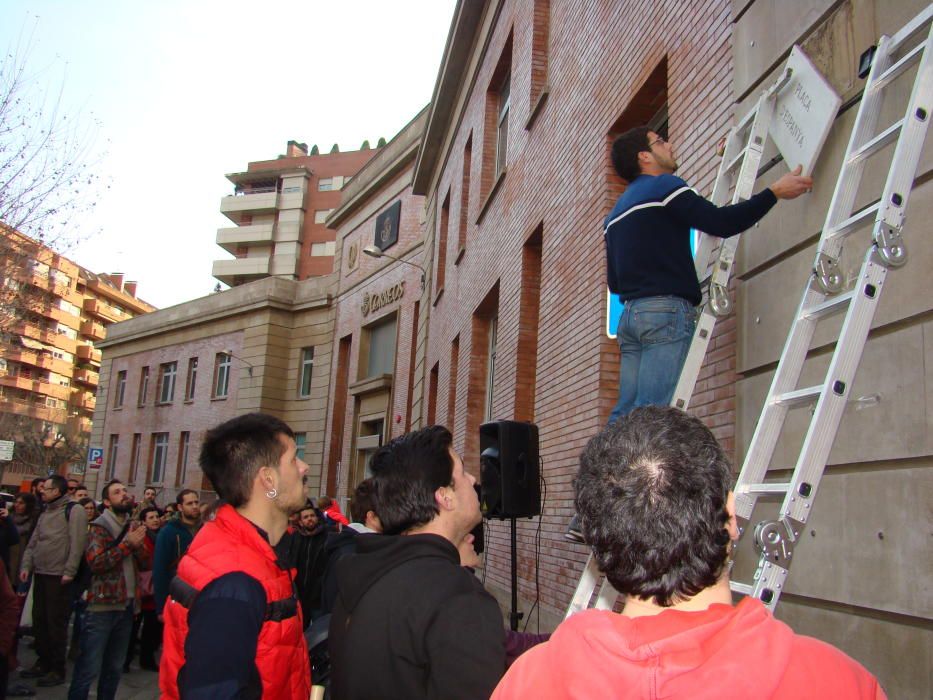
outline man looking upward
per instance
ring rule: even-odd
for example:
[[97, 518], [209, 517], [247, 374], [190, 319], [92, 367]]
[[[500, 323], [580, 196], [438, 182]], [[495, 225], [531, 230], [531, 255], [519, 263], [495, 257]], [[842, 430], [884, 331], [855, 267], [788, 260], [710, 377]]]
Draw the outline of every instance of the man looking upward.
[[161, 616], [171, 581], [177, 571], [178, 564], [190, 545], [201, 524], [201, 516], [198, 492], [191, 489], [184, 489], [175, 496], [179, 517], [168, 521], [158, 534], [153, 561], [153, 585], [156, 615]]
[[282, 421], [266, 414], [256, 413], [237, 416], [206, 433], [198, 462], [224, 504], [217, 509], [215, 518], [203, 526], [180, 563], [164, 609], [164, 649], [160, 669], [160, 688], [164, 698], [195, 700], [211, 698], [273, 698], [277, 700], [307, 700], [311, 692], [308, 650], [303, 634], [301, 613], [289, 570], [281, 566], [273, 549], [286, 531], [289, 514], [305, 504], [304, 480], [309, 466], [298, 458], [293, 431]]
[[701, 295], [691, 251], [691, 228], [722, 238], [739, 234], [756, 223], [781, 199], [794, 199], [812, 188], [812, 179], [800, 176], [800, 167], [744, 202], [719, 208], [696, 193], [685, 181], [673, 174], [678, 168], [672, 144], [645, 126], [625, 132], [614, 141], [611, 155], [615, 171], [629, 184], [604, 222], [609, 288], [626, 304], [619, 324], [618, 339], [621, 351], [619, 399], [610, 416], [610, 424], [639, 405], [669, 405], [693, 336]]
[[447, 700], [487, 699], [504, 671], [505, 658], [502, 618], [496, 600], [484, 590], [478, 579], [462, 567], [457, 547], [481, 519], [475, 481], [451, 446], [452, 434], [443, 426], [432, 426], [398, 437], [378, 449], [371, 459], [376, 506], [384, 535], [357, 537], [357, 554], [343, 558], [336, 568], [337, 597], [332, 614], [329, 641], [333, 673], [331, 691], [334, 700], [443, 698]]

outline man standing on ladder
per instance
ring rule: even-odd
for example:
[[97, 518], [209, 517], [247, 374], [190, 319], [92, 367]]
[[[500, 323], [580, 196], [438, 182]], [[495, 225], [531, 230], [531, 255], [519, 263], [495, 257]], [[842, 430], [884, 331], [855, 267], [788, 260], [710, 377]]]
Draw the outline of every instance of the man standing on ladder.
[[[801, 175], [800, 166], [746, 201], [719, 207], [702, 197], [683, 180], [673, 174], [678, 168], [671, 143], [647, 127], [636, 127], [625, 132], [613, 142], [611, 157], [616, 173], [629, 184], [604, 222], [609, 289], [625, 304], [617, 335], [621, 355], [618, 401], [609, 416], [609, 425], [639, 406], [670, 404], [691, 345], [702, 297], [691, 250], [693, 228], [724, 239], [739, 234], [763, 218], [779, 199], [793, 199], [812, 189], [812, 179]], [[568, 540], [583, 543], [577, 515], [573, 517], [565, 536]]]
[[625, 132], [614, 141], [610, 157], [619, 176], [630, 184], [604, 222], [609, 289], [626, 304], [617, 330], [621, 354], [619, 399], [610, 416], [610, 424], [639, 405], [669, 405], [692, 340], [701, 294], [691, 251], [692, 228], [723, 239], [741, 233], [763, 218], [779, 199], [794, 199], [812, 188], [812, 178], [801, 176], [800, 166], [743, 203], [718, 207], [696, 193], [685, 181], [673, 174], [678, 168], [671, 143], [647, 127], [638, 127]]

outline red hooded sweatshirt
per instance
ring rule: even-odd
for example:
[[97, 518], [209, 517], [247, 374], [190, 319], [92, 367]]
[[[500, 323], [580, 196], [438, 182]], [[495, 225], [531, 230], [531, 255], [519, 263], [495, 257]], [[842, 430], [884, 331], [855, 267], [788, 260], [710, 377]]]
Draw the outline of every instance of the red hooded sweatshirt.
[[785, 624], [776, 620], [760, 601], [746, 597], [737, 607], [716, 603], [703, 612], [667, 610], [657, 615], [633, 618], [602, 610], [585, 610], [562, 623], [548, 642], [531, 649], [517, 660], [494, 691], [492, 700], [510, 700], [514, 698], [604, 700], [612, 698], [718, 700], [725, 698], [796, 699], [804, 698], [873, 700], [886, 698], [876, 679], [855, 661], [833, 647], [816, 639], [797, 635]]

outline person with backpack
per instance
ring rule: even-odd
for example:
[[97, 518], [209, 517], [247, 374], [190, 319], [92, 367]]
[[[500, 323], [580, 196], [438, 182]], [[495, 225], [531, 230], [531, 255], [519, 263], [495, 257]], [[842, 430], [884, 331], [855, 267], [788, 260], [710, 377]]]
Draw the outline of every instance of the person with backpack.
[[82, 630], [81, 653], [75, 668], [68, 694], [69, 700], [86, 700], [92, 683], [98, 677], [97, 698], [111, 700], [115, 697], [123, 669], [125, 654], [133, 628], [134, 615], [141, 609], [139, 571], [149, 567], [151, 558], [144, 544], [146, 529], [139, 521], [129, 518], [135, 505], [123, 482], [112, 480], [103, 487], [102, 500], [106, 510], [92, 523], [88, 536], [85, 557], [91, 569], [91, 582], [87, 599], [88, 605]]
[[71, 501], [67, 498], [67, 482], [63, 476], [55, 474], [45, 480], [42, 496], [45, 507], [38, 520], [32, 536], [23, 554], [19, 576], [24, 584], [33, 573], [33, 621], [38, 659], [34, 666], [20, 673], [23, 678], [38, 678], [37, 684], [43, 688], [64, 684], [68, 621], [72, 600], [72, 584], [77, 575], [87, 539], [87, 515], [82, 507], [65, 509]]

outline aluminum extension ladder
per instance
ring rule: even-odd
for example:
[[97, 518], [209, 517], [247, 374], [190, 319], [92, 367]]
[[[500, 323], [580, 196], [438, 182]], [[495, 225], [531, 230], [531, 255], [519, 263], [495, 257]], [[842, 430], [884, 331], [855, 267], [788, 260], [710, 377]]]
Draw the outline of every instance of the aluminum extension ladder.
[[[702, 308], [688, 354], [670, 405], [685, 409], [693, 392], [717, 319], [732, 314], [732, 304], [727, 290], [740, 235], [724, 239], [701, 232], [695, 257], [697, 277], [703, 287], [708, 287], [707, 299]], [[763, 91], [755, 105], [728, 133], [722, 158], [710, 200], [719, 207], [726, 204], [732, 191], [731, 203], [735, 204], [752, 196], [774, 111], [777, 95], [792, 77], [790, 72], [786, 67], [778, 80], [768, 89]], [[591, 553], [565, 617], [585, 609], [602, 577]], [[615, 604], [618, 594], [604, 579], [594, 607], [608, 610]]]
[[[777, 518], [756, 523], [753, 534], [759, 558], [753, 584], [732, 583], [733, 591], [757, 597], [773, 611], [784, 587], [795, 548], [805, 528], [848, 398], [889, 268], [904, 266], [908, 257], [902, 237], [905, 213], [926, 133], [933, 101], [933, 65], [931, 61], [933, 4], [893, 36], [883, 36], [879, 41], [818, 245], [812, 276], [807, 282], [735, 488], [737, 517], [742, 534], [747, 528], [760, 494], [785, 495]], [[789, 408], [813, 407], [810, 423], [789, 483], [776, 483], [765, 478]], [[808, 388], [797, 388], [817, 322], [845, 311], [845, 317], [824, 382]], [[872, 205], [853, 211], [866, 160], [896, 140], [896, 144], [881, 198]], [[904, 117], [879, 131], [877, 127], [886, 89], [901, 74], [919, 63]], [[844, 291], [844, 278], [838, 263], [848, 234], [872, 225], [872, 239], [852, 289]], [[915, 46], [907, 45], [923, 31], [927, 32]]]

